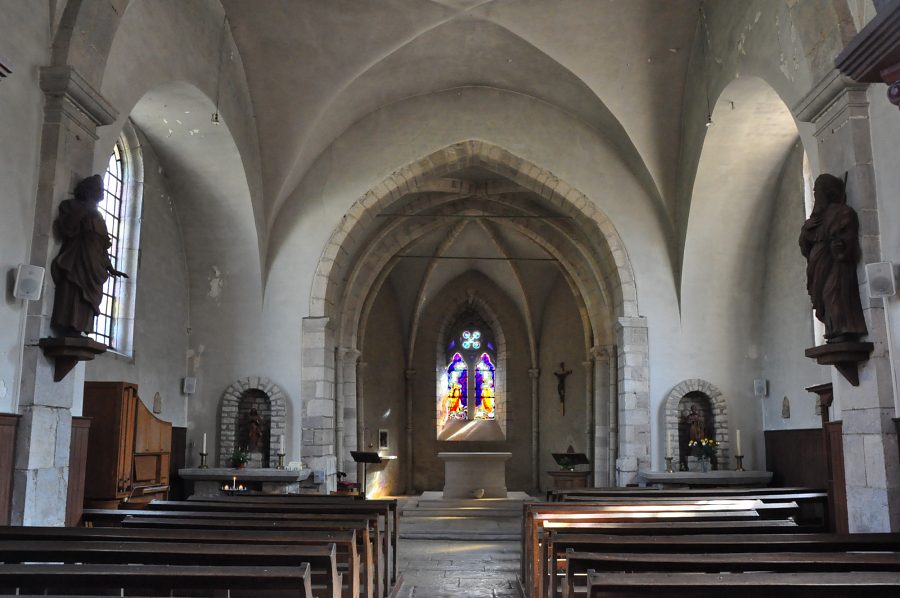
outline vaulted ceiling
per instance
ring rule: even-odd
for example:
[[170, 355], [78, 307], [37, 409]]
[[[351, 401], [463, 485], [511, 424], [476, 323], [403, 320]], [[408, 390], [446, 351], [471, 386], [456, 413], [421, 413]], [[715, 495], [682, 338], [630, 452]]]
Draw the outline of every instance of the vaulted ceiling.
[[280, 207], [301, 181], [315, 159], [349, 126], [380, 108], [413, 96], [419, 97], [458, 87], [481, 86], [522, 94], [554, 106], [595, 128], [618, 149], [623, 159], [660, 205], [671, 208], [676, 184], [683, 86], [698, 20], [698, 3], [693, 0], [569, 0], [562, 2], [507, 0], [382, 0], [378, 2], [271, 0], [260, 2], [223, 0], [229, 24], [246, 70], [259, 133], [268, 221], [273, 222]]

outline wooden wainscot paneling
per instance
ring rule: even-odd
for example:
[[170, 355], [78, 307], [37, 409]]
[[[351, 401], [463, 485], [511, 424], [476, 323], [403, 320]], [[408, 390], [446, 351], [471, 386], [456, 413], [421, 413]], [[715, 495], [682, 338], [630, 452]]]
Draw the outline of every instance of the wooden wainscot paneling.
[[10, 516], [15, 447], [16, 430], [19, 416], [14, 414], [0, 414], [0, 525], [10, 525]]
[[80, 525], [84, 504], [85, 480], [91, 419], [84, 417], [73, 417], [70, 447], [69, 476], [67, 493], [66, 526], [71, 527]]
[[825, 488], [827, 481], [827, 466], [822, 429], [809, 429], [771, 430], [765, 432], [766, 466], [768, 471], [773, 471], [772, 486]]

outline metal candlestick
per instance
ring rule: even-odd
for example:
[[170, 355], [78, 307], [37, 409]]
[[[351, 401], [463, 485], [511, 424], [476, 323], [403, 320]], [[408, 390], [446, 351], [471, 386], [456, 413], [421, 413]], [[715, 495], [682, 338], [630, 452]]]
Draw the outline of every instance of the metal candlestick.
[[278, 463], [276, 467], [276, 469], [280, 470], [284, 470], [285, 468], [285, 453], [278, 453], [277, 455], [278, 459]]
[[735, 456], [736, 462], [736, 471], [744, 471], [743, 465], [742, 463], [743, 459], [743, 455], [737, 455]]
[[673, 462], [673, 457], [669, 456], [667, 456], [666, 458], [665, 456], [666, 464], [666, 473], [674, 473]]
[[204, 452], [200, 452], [202, 453], [199, 453], [201, 461], [199, 467], [201, 469], [208, 469], [207, 460], [208, 453]]

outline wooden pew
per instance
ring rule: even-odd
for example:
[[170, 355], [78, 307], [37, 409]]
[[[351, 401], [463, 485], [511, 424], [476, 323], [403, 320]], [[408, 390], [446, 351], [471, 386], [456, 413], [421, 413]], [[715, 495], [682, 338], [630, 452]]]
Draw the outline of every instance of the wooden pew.
[[705, 573], [765, 571], [782, 572], [900, 571], [900, 553], [780, 553], [710, 554], [666, 554], [648, 553], [636, 554], [580, 553], [571, 552], [567, 556], [566, 572], [563, 581], [563, 597], [575, 597], [575, 578], [593, 572], [684, 572]]
[[257, 596], [261, 593], [277, 591], [283, 595], [312, 598], [309, 565], [286, 567], [202, 566], [119, 564], [2, 564], [0, 568], [0, 594], [61, 592], [86, 594], [115, 591], [118, 596], [121, 588], [138, 588], [143, 591], [151, 590], [153, 595], [170, 595], [174, 592], [190, 590], [201, 592], [212, 590], [228, 590], [232, 596]]
[[[738, 499], [757, 500], [767, 504], [790, 502], [797, 503], [799, 508], [794, 518], [812, 531], [823, 532], [827, 531], [829, 517], [828, 494], [824, 491], [782, 492], [767, 492], [771, 489], [764, 489], [758, 493], [747, 493], [736, 496], [703, 496], [704, 499], [722, 499], [731, 500]], [[630, 504], [638, 504], [662, 502], [673, 500], [697, 500], [698, 494], [679, 495], [672, 491], [645, 491], [626, 498], [604, 494], [583, 494], [572, 491], [560, 491], [557, 502], [569, 503], [574, 502], [603, 504], [608, 503], [619, 504], [626, 500]], [[765, 512], [761, 511], [761, 516], [766, 516]]]
[[289, 545], [240, 545], [174, 542], [143, 542], [60, 540], [17, 540], [0, 540], [0, 561], [7, 564], [38, 563], [140, 564], [149, 565], [189, 565], [194, 566], [217, 565], [266, 567], [273, 566], [285, 567], [309, 564], [314, 595], [321, 598], [340, 598], [342, 585], [341, 576], [337, 569], [335, 544], [309, 546]]
[[[168, 501], [154, 500], [146, 506], [150, 509], [171, 510], [193, 510], [229, 512], [292, 513], [344, 513], [354, 515], [378, 514], [382, 544], [382, 552], [385, 557], [383, 575], [387, 586], [397, 585], [396, 551], [399, 532], [399, 523], [396, 500], [349, 500], [339, 497], [318, 497], [311, 499], [299, 496], [291, 497], [284, 495], [257, 495], [253, 496], [238, 496], [210, 497], [207, 501], [194, 497], [188, 501]], [[261, 498], [264, 496], [271, 496], [274, 498]]]
[[541, 543], [542, 531], [556, 529], [607, 530], [604, 525], [626, 523], [656, 529], [665, 529], [664, 525], [682, 527], [713, 522], [720, 526], [726, 523], [758, 519], [758, 514], [752, 507], [759, 506], [758, 501], [736, 500], [732, 501], [696, 501], [696, 504], [684, 503], [661, 505], [613, 505], [542, 503], [526, 503], [523, 507], [523, 542], [522, 577], [530, 586], [530, 596], [544, 596], [545, 583], [555, 579], [556, 559], [548, 566], [550, 560], [547, 533]]
[[588, 597], [665, 595], [669, 596], [696, 595], [713, 592], [726, 593], [730, 598], [770, 596], [806, 596], [811, 597], [856, 596], [897, 596], [900, 592], [900, 572], [868, 571], [864, 572], [815, 573], [787, 573], [757, 572], [734, 574], [670, 573], [593, 573], [588, 576]]
[[[837, 554], [889, 555], [885, 558], [900, 558], [900, 534], [879, 534], [845, 535], [825, 534], [736, 534], [657, 536], [583, 535], [559, 534], [553, 541], [550, 553], [556, 556], [559, 571], [559, 560], [564, 560], [565, 575], [562, 583], [565, 595], [572, 596], [573, 578], [587, 574], [588, 569], [603, 570], [603, 565], [593, 566], [594, 555], [602, 555], [598, 560], [606, 560], [609, 556], [639, 562], [644, 554], [671, 556], [673, 560], [704, 561], [707, 554], [725, 564], [730, 557], [738, 564], [750, 558], [764, 559], [776, 552], [787, 555], [802, 554], [812, 560], [816, 554], [832, 555]], [[682, 570], [692, 570], [689, 565]]]
[[[362, 583], [367, 596], [375, 597], [384, 595], [383, 560], [377, 526], [373, 529], [371, 519], [363, 517], [351, 519], [345, 517], [334, 520], [321, 520], [321, 516], [311, 519], [280, 514], [271, 514], [275, 517], [253, 517], [249, 514], [236, 514], [243, 516], [236, 519], [229, 518], [226, 513], [180, 512], [152, 511], [118, 511], [114, 513], [122, 513], [126, 516], [118, 519], [120, 525], [127, 527], [151, 528], [171, 530], [244, 530], [292, 532], [327, 531], [341, 531], [354, 530], [357, 535], [357, 544], [362, 565]], [[109, 515], [104, 515], [104, 521], [109, 522]], [[88, 519], [94, 514], [88, 513]]]
[[361, 564], [357, 550], [356, 531], [306, 531], [302, 533], [265, 531], [219, 530], [157, 529], [108, 527], [85, 528], [33, 527], [2, 527], [0, 531], [0, 545], [12, 542], [14, 548], [17, 544], [35, 541], [74, 542], [133, 542], [137, 543], [156, 542], [168, 543], [175, 542], [190, 544], [196, 543], [232, 546], [239, 546], [238, 551], [245, 550], [244, 546], [249, 544], [251, 549], [272, 544], [294, 546], [324, 546], [330, 544], [336, 546], [336, 559], [338, 567], [343, 574], [345, 596], [359, 596], [360, 588]]
[[652, 496], [698, 498], [720, 498], [749, 496], [759, 494], [790, 494], [811, 492], [816, 493], [822, 493], [827, 491], [821, 488], [789, 487], [739, 488], [728, 487], [716, 488], [666, 488], [644, 487], [608, 487], [606, 488], [587, 488], [556, 490], [548, 490], [547, 495], [548, 502], [563, 501], [570, 496], [609, 497], [622, 499]]
[[397, 499], [368, 499], [362, 500], [356, 496], [301, 494], [268, 494], [251, 491], [244, 495], [212, 496], [213, 497], [193, 496], [189, 497], [187, 501], [198, 502], [218, 502], [223, 503], [246, 502], [270, 502], [290, 504], [337, 504], [346, 503], [376, 505], [385, 505], [388, 509], [391, 521], [390, 539], [392, 547], [392, 571], [391, 582], [396, 586], [399, 578], [397, 560], [397, 548], [399, 537], [399, 503]]

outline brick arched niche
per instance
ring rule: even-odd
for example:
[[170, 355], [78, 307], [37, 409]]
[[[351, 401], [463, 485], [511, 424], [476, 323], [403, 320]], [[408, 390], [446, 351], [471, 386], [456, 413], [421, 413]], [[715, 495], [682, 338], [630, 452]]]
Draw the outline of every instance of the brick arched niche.
[[219, 466], [228, 468], [231, 464], [231, 457], [236, 445], [240, 423], [240, 407], [242, 399], [249, 396], [264, 397], [268, 404], [268, 461], [271, 468], [277, 461], [277, 453], [284, 448], [279, 445], [280, 436], [286, 434], [286, 398], [282, 390], [268, 378], [252, 376], [240, 379], [233, 383], [224, 391], [220, 404], [219, 431], [218, 445], [219, 449]]
[[717, 456], [719, 469], [727, 469], [731, 466], [729, 458], [730, 452], [728, 414], [726, 401], [720, 390], [708, 381], [701, 379], [689, 379], [681, 382], [671, 390], [665, 401], [665, 435], [662, 440], [665, 447], [666, 438], [670, 438], [675, 467], [680, 461], [682, 448], [678, 441], [679, 425], [682, 415], [681, 411], [684, 407], [683, 399], [695, 396], [703, 398], [709, 402], [712, 418], [712, 428], [715, 438], [719, 443], [719, 450]]

